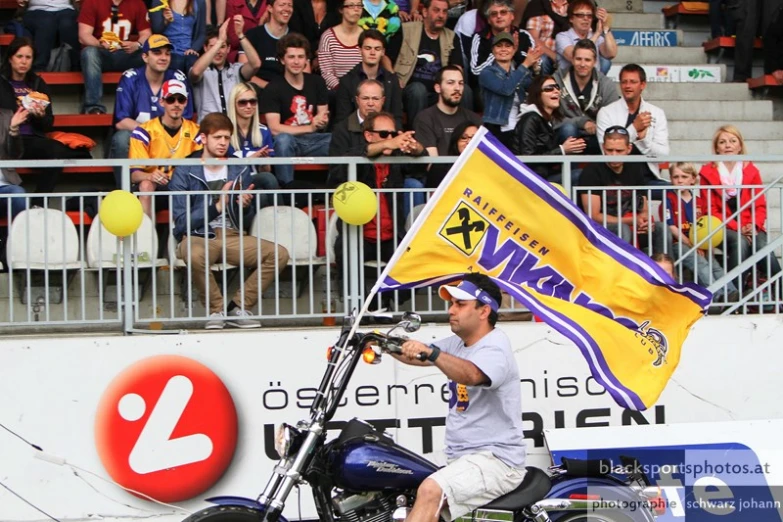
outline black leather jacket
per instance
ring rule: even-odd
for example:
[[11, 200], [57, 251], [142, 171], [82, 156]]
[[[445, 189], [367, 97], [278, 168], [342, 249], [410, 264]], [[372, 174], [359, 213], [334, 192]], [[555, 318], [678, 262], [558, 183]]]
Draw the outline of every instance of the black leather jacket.
[[[520, 119], [514, 131], [512, 139], [512, 151], [516, 155], [528, 156], [539, 155], [562, 155], [563, 151], [559, 145], [555, 131], [551, 123], [546, 121], [537, 110], [529, 110]], [[547, 163], [543, 164], [530, 164], [526, 165], [544, 178], [560, 173], [562, 169], [560, 164]]]

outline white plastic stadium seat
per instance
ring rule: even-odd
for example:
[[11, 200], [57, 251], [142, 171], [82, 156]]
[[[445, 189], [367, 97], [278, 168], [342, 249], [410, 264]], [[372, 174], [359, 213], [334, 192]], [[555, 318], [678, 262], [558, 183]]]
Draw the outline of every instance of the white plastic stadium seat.
[[15, 218], [9, 229], [6, 255], [9, 268], [13, 270], [29, 269], [36, 270], [80, 269], [85, 265], [79, 258], [80, 248], [76, 227], [68, 216], [61, 211], [53, 209], [33, 208], [22, 212]]
[[270, 206], [261, 209], [255, 218], [251, 226], [251, 235], [277, 244], [286, 248], [289, 254], [289, 264], [301, 265], [325, 265], [325, 257], [317, 256], [317, 233], [314, 225], [307, 213], [297, 207], [279, 206]]
[[[88, 233], [86, 244], [87, 262], [90, 268], [115, 268], [122, 265], [123, 255], [117, 242], [117, 237], [109, 232], [100, 221], [100, 215], [96, 215]], [[152, 220], [144, 213], [141, 225], [134, 235], [129, 238], [129, 244], [134, 265], [140, 268], [149, 268], [155, 266], [165, 266], [167, 262], [163, 259], [158, 259], [158, 237]]]
[[406, 220], [405, 228], [406, 232], [409, 231], [415, 221], [418, 217], [422, 210], [425, 208], [426, 204], [421, 204], [413, 207], [413, 208]]

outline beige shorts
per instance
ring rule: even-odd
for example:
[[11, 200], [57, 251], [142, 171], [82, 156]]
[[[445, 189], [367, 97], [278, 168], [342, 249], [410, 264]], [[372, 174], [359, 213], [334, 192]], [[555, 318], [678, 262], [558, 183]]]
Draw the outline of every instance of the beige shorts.
[[512, 468], [496, 457], [489, 451], [463, 456], [433, 474], [429, 477], [438, 483], [444, 493], [445, 499], [449, 503], [442, 508], [441, 515], [444, 520], [452, 521], [506, 494], [520, 485], [527, 470]]

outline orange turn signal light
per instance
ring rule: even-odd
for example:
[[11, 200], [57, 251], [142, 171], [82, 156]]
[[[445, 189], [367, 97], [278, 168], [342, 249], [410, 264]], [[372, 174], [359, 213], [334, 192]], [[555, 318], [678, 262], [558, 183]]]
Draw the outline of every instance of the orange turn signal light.
[[377, 355], [374, 350], [370, 347], [368, 347], [363, 350], [362, 357], [365, 363], [369, 364], [373, 364], [375, 362]]

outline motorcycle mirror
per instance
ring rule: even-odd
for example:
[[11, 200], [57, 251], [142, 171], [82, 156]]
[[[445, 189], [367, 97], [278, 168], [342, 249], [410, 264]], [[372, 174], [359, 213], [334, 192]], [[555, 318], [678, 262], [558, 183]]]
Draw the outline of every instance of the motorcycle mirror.
[[419, 330], [421, 326], [421, 317], [419, 314], [411, 312], [405, 312], [402, 318], [401, 324], [406, 332], [410, 333], [415, 332]]

